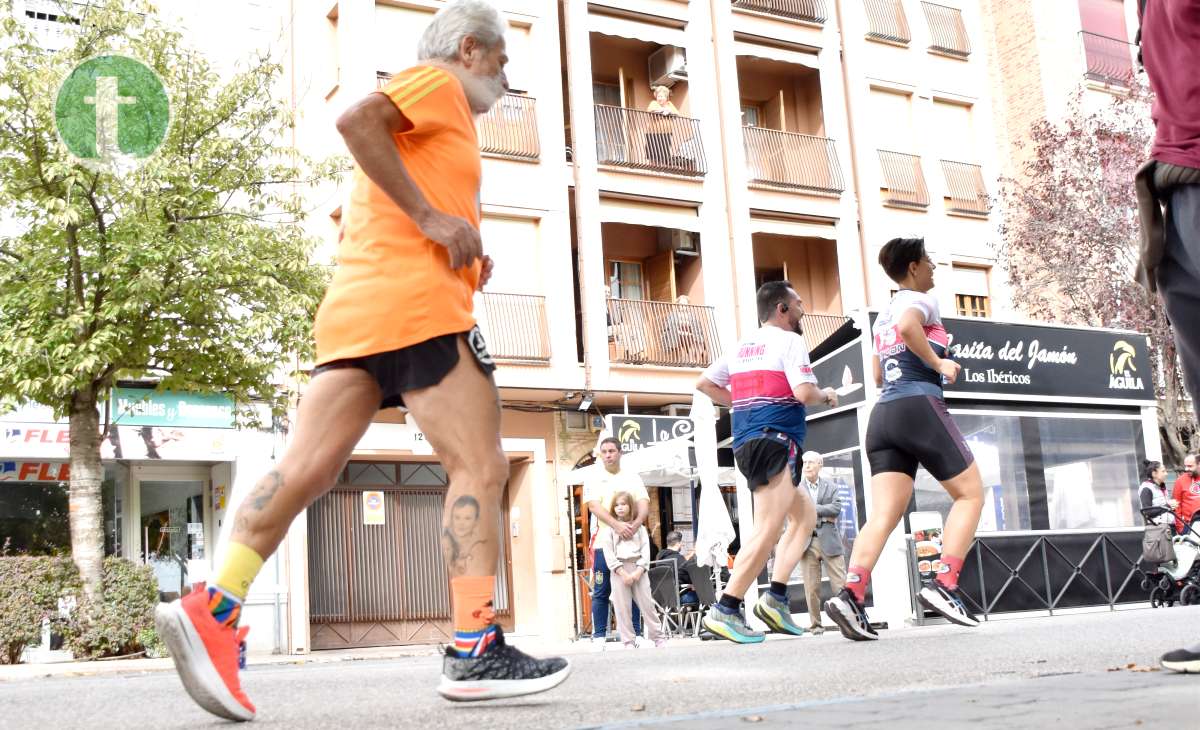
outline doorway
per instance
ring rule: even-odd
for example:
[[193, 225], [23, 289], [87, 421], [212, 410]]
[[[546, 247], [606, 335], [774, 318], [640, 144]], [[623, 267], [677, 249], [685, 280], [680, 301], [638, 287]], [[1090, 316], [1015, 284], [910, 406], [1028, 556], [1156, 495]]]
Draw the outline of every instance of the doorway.
[[168, 601], [183, 595], [194, 581], [205, 576], [189, 576], [189, 572], [199, 572], [196, 566], [207, 563], [210, 549], [206, 503], [209, 485], [209, 468], [133, 467], [130, 487], [132, 508], [137, 519], [128, 520], [135, 533], [127, 543], [136, 551], [136, 559], [152, 568], [158, 584], [160, 600]]

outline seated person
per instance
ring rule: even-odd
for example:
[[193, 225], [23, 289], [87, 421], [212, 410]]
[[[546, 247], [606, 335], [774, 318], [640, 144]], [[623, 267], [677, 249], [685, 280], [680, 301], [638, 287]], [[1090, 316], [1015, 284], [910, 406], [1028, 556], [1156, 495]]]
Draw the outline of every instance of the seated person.
[[696, 592], [692, 589], [690, 575], [687, 570], [689, 565], [696, 565], [695, 561], [694, 552], [690, 551], [686, 556], [679, 551], [682, 546], [682, 534], [678, 531], [671, 531], [666, 537], [666, 547], [657, 553], [656, 560], [673, 560], [676, 564], [677, 574], [682, 591], [680, 599], [681, 605], [698, 605], [699, 601]]

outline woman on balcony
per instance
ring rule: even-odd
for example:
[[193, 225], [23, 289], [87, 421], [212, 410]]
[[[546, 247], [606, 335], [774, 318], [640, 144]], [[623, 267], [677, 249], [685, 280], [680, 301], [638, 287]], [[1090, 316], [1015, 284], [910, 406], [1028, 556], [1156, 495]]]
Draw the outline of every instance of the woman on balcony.
[[670, 100], [671, 92], [669, 87], [660, 85], [653, 88], [654, 98], [647, 107], [647, 111], [657, 116], [653, 117], [649, 123], [649, 129], [646, 136], [646, 156], [652, 163], [662, 166], [670, 165], [672, 156], [673, 123], [669, 118], [675, 116], [679, 116], [679, 112]]

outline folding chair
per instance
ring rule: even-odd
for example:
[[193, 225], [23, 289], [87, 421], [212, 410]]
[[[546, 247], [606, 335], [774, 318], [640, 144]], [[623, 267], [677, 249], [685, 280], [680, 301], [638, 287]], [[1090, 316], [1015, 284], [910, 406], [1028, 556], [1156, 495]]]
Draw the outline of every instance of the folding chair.
[[681, 615], [679, 595], [679, 583], [676, 571], [678, 565], [672, 560], [652, 561], [648, 573], [651, 586], [651, 591], [664, 633], [670, 636], [680, 631], [681, 625]]
[[702, 567], [693, 562], [687, 565], [687, 570], [692, 586], [698, 597], [698, 605], [696, 609], [686, 612], [683, 616], [685, 634], [689, 622], [692, 626], [692, 636], [699, 635], [700, 620], [704, 612], [718, 600], [716, 594], [711, 565]]

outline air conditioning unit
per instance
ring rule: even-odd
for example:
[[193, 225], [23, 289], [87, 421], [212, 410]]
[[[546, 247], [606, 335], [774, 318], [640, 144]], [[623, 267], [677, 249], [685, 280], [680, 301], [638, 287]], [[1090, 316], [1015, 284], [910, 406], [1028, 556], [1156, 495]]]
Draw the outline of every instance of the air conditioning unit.
[[670, 250], [681, 255], [699, 256], [699, 234], [694, 232], [676, 229], [659, 229], [660, 250]]
[[649, 78], [652, 86], [664, 85], [671, 86], [677, 81], [682, 80], [687, 81], [686, 58], [684, 49], [672, 46], [663, 46], [649, 56], [648, 61]]

